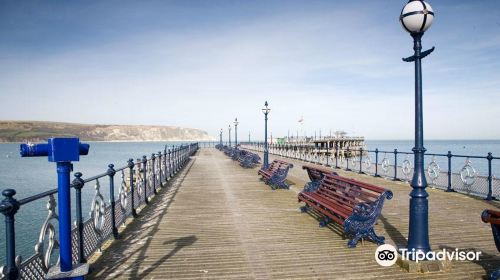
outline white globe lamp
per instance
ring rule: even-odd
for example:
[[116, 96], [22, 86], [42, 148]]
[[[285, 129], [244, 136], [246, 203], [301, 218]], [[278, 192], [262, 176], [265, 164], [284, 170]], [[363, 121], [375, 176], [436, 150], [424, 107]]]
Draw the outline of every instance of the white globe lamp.
[[427, 2], [420, 0], [411, 0], [406, 4], [402, 10], [400, 17], [400, 21], [403, 27], [407, 32], [412, 33], [422, 33], [426, 31], [431, 25], [433, 21], [434, 17], [434, 13], [432, 8]]

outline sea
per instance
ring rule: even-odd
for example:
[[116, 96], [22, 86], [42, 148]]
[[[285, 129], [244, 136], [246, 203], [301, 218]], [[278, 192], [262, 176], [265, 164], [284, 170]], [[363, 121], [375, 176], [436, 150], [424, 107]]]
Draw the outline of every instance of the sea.
[[[55, 163], [48, 162], [47, 157], [23, 158], [19, 157], [19, 143], [0, 144], [0, 191], [9, 188], [15, 189], [17, 193], [15, 197], [20, 199], [56, 188], [57, 180]], [[182, 143], [178, 142], [89, 142], [90, 146], [89, 155], [81, 157], [79, 162], [74, 162], [73, 171], [82, 173], [84, 178], [105, 173], [108, 168], [108, 164], [115, 164], [115, 170], [126, 165], [129, 158], [137, 159], [145, 155], [149, 158], [152, 154]], [[46, 209], [48, 199], [41, 199], [22, 206], [16, 215], [16, 254], [25, 259], [35, 253], [34, 249], [40, 233], [40, 229], [48, 213]], [[449, 151], [456, 155], [475, 156], [486, 157], [489, 151], [495, 156], [500, 157], [500, 140], [428, 140], [424, 143], [428, 153], [445, 154]], [[381, 151], [387, 151], [379, 154], [380, 159], [386, 156], [392, 159], [394, 148], [401, 152], [410, 152], [414, 145], [413, 140], [366, 140], [367, 149], [373, 150], [377, 148]], [[95, 193], [95, 184], [90, 184], [83, 188], [82, 197], [84, 219], [89, 218], [90, 204]], [[0, 221], [0, 267], [5, 263], [5, 230], [4, 223]], [[474, 167], [480, 175], [487, 175], [488, 169], [487, 159], [471, 159]], [[452, 170], [457, 173], [464, 164], [465, 158], [454, 158], [452, 162]], [[108, 200], [109, 194], [108, 180], [104, 179], [100, 182], [101, 192]], [[494, 159], [492, 163], [492, 174], [500, 177], [500, 159]], [[447, 166], [447, 157], [436, 157], [436, 162], [446, 170]], [[120, 185], [116, 182], [115, 193]], [[72, 207], [74, 207], [74, 197], [72, 197]], [[374, 154], [370, 152], [370, 154], [374, 161]], [[426, 157], [426, 161], [432, 160], [430, 157]], [[74, 218], [74, 211], [71, 216]], [[119, 173], [116, 178], [120, 178]]]

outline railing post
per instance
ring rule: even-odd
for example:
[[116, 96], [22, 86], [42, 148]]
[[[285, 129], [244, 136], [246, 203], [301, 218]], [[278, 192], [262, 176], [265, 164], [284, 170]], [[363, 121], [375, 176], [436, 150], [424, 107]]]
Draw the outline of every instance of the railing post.
[[452, 187], [452, 170], [451, 163], [452, 155], [451, 151], [448, 151], [447, 155], [446, 155], [448, 159], [448, 171], [447, 173], [448, 179], [446, 192], [454, 192], [454, 191]]
[[398, 150], [396, 149], [394, 149], [394, 174], [393, 181], [395, 181], [400, 180], [397, 177], [397, 158]]
[[380, 177], [380, 175], [378, 173], [378, 155], [379, 151], [377, 147], [375, 150], [375, 173], [374, 177]]
[[132, 158], [131, 157], [128, 161], [129, 175], [129, 184], [131, 192], [131, 207], [132, 215], [134, 218], [137, 217], [137, 213], [135, 208], [134, 205], [134, 196], [135, 198], [134, 191], [134, 180], [133, 176], [134, 172], [134, 166], [135, 166], [134, 162]]
[[157, 195], [156, 184], [155, 161], [156, 156], [154, 155], [156, 154], [152, 153], [151, 158], [151, 164], [153, 180], [152, 179], [153, 185], [153, 191], [155, 195]]
[[187, 144], [184, 148], [184, 164], [188, 161], [189, 155], [189, 147]]
[[490, 201], [495, 198], [492, 195], [492, 161], [493, 157], [491, 152], [489, 152], [487, 156], [488, 164], [488, 194], [486, 200]]
[[5, 273], [6, 279], [13, 280], [19, 278], [19, 269], [16, 264], [15, 241], [15, 213], [20, 209], [20, 204], [14, 197], [16, 191], [12, 189], [7, 189], [2, 192], [2, 194], [5, 198], [1, 201], [0, 206], [0, 211], [5, 217], [6, 250], [6, 266], [4, 271]]
[[335, 158], [335, 168], [338, 169], [339, 169], [338, 164], [338, 158], [339, 154], [338, 147], [338, 142], [336, 142], [336, 146], [335, 153], [336, 153]]
[[160, 187], [162, 187], [163, 180], [162, 175], [163, 170], [162, 169], [162, 154], [160, 150], [157, 155], [158, 159], [158, 165], [159, 169], [158, 167], [159, 177], [159, 182], [158, 182]]
[[[181, 165], [180, 163], [181, 169], [184, 165], [185, 161], [185, 151], [186, 147], [183, 145], [181, 145], [181, 149], [180, 154], [181, 154], [180, 161]], [[237, 147], [234, 148], [237, 149]]]
[[[185, 163], [185, 158], [186, 146], [182, 145], [181, 146], [181, 159], [180, 157], [181, 163], [181, 167], [183, 167]], [[237, 145], [235, 148], [237, 149]]]
[[144, 199], [146, 204], [150, 203], [149, 202], [148, 200], [147, 189], [148, 184], [147, 175], [147, 157], [144, 155], [143, 155], [141, 163], [142, 163], [141, 167], [142, 167], [143, 180], [144, 192]]
[[171, 149], [168, 149], [168, 177], [170, 177], [171, 179], [172, 175], [172, 169], [171, 154]]
[[75, 188], [76, 204], [75, 202], [76, 218], [76, 222], [78, 237], [78, 258], [80, 263], [86, 263], [87, 261], [85, 257], [84, 248], [84, 241], [83, 232], [84, 226], [83, 222], [82, 207], [81, 191], [84, 185], [84, 180], [80, 177], [82, 177], [82, 173], [77, 171], [74, 175], [74, 178], [71, 185]]
[[186, 147], [188, 146], [182, 146], [181, 153], [181, 164], [182, 162], [181, 166], [184, 166], [186, 158]]
[[177, 173], [178, 166], [177, 163], [177, 147], [174, 147], [173, 150], [173, 172], [174, 174]]
[[327, 142], [327, 146], [326, 157], [326, 165], [324, 166], [329, 167], [330, 167], [329, 162], [329, 142]]
[[[178, 149], [178, 169], [179, 171], [182, 167], [183, 163], [183, 147], [181, 144]], [[236, 146], [235, 149], [237, 149]]]
[[177, 161], [178, 153], [178, 148], [176, 147], [174, 147], [173, 152], [173, 172], [176, 173], [177, 173], [178, 167], [178, 159]]
[[178, 146], [176, 149], [176, 158], [175, 156], [176, 164], [176, 174], [180, 168], [180, 149]]
[[107, 174], [108, 172], [109, 182], [110, 192], [111, 212], [112, 231], [114, 239], [118, 239], [118, 230], [116, 226], [115, 207], [114, 186], [114, 176], [116, 173], [115, 169], [113, 164], [109, 164], [108, 167]]
[[178, 170], [182, 169], [181, 168], [182, 162], [182, 146], [183, 145], [179, 146], [178, 151]]
[[172, 146], [171, 153], [170, 163], [171, 169], [170, 176], [173, 177], [175, 173], [175, 146]]
[[349, 147], [347, 147], [346, 151], [347, 151], [345, 156], [346, 158], [346, 163], [347, 163], [346, 167], [346, 171], [350, 171], [352, 169], [349, 169]]
[[364, 149], [360, 148], [360, 155], [359, 170], [359, 174], [363, 174], [362, 168], [363, 154], [363, 150]]

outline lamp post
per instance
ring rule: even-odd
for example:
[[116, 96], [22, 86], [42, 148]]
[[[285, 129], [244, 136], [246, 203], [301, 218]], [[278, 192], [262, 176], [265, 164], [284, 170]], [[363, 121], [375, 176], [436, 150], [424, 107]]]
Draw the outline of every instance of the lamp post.
[[223, 130], [221, 127], [220, 132], [220, 144], [222, 147], [222, 136]]
[[237, 119], [236, 117], [234, 122], [235, 130], [235, 147], [236, 149], [238, 145], [237, 138], [237, 127], [239, 123], [237, 120]]
[[267, 127], [268, 115], [271, 109], [269, 108], [268, 107], [268, 102], [266, 101], [264, 105], [265, 105], [265, 108], [262, 109], [263, 114], [264, 112], [265, 118], [265, 128], [264, 155], [264, 161], [263, 166], [264, 168], [268, 168], [268, 163], [269, 161], [268, 156], [268, 152], [267, 133]]
[[228, 142], [229, 145], [227, 146], [231, 147], [231, 125], [229, 125], [228, 128], [229, 134], [228, 132], [228, 136], [229, 144]]
[[412, 149], [414, 153], [414, 172], [413, 177], [410, 183], [413, 189], [410, 194], [410, 205], [408, 247], [409, 252], [414, 249], [418, 252], [426, 253], [430, 251], [428, 227], [428, 194], [426, 190], [427, 185], [424, 168], [424, 154], [426, 150], [423, 145], [423, 119], [422, 86], [422, 78], [421, 59], [430, 54], [434, 49], [434, 47], [428, 50], [422, 52], [421, 39], [424, 33], [431, 25], [434, 18], [434, 14], [431, 6], [427, 3], [421, 0], [410, 0], [404, 7], [399, 18], [404, 29], [410, 33], [414, 41], [414, 55], [402, 60], [406, 62], [414, 62], [415, 68], [415, 147]]

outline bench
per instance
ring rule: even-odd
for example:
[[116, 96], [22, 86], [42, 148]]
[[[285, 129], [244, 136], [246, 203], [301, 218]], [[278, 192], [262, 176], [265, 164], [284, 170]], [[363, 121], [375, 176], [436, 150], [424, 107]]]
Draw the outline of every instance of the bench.
[[240, 166], [244, 167], [245, 168], [252, 168], [259, 164], [260, 158], [258, 155], [251, 152], [245, 151], [246, 152], [241, 154], [239, 159], [237, 160], [240, 162]]
[[233, 150], [231, 154], [230, 155], [231, 158], [236, 161], [237, 160], [238, 160], [241, 155], [245, 153], [245, 151], [237, 149], [238, 148], [233, 148]]
[[303, 164], [302, 169], [306, 170], [311, 181], [307, 183], [304, 187], [304, 191], [312, 192], [316, 190], [319, 186], [325, 174], [339, 175], [331, 169], [326, 167], [315, 165], [304, 165]]
[[384, 244], [384, 237], [376, 235], [373, 228], [381, 212], [385, 199], [391, 199], [393, 195], [391, 191], [383, 188], [362, 182], [332, 174], [325, 173], [318, 187], [312, 191], [305, 189], [298, 194], [298, 202], [305, 202], [305, 206], [301, 207], [301, 212], [306, 212], [311, 208], [324, 217], [320, 222], [320, 226], [326, 226], [328, 222], [333, 221], [343, 226], [344, 231], [344, 235], [351, 235], [352, 237], [347, 244], [349, 248], [354, 248], [360, 239], [368, 238], [378, 244]]
[[272, 187], [273, 190], [275, 187], [288, 189], [289, 187], [285, 182], [289, 169], [293, 168], [293, 164], [280, 160], [276, 159], [266, 168], [261, 168], [257, 173], [262, 176], [261, 178], [264, 182]]
[[223, 150], [224, 154], [228, 156], [230, 156], [232, 154], [233, 150], [231, 147], [225, 146], [224, 145]]
[[[500, 253], [500, 211], [490, 210], [484, 210], [482, 213], [481, 218], [483, 222], [488, 223], [491, 225], [493, 237], [497, 249]], [[495, 280], [500, 278], [500, 268], [493, 272], [489, 275], [489, 279], [495, 279]]]

